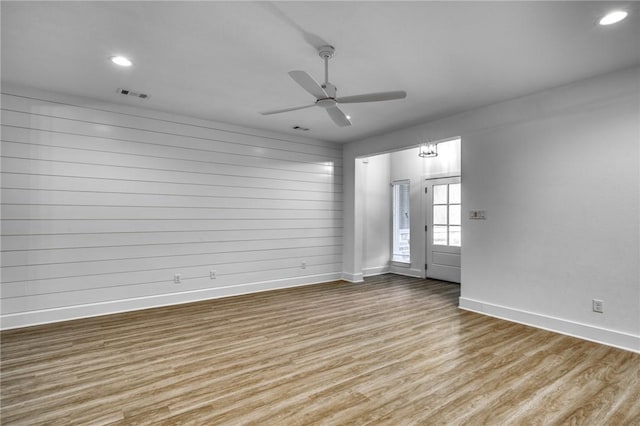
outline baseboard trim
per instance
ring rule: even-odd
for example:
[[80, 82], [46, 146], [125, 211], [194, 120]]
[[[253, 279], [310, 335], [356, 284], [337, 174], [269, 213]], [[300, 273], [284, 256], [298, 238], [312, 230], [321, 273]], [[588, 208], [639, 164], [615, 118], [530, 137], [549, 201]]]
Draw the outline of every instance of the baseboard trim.
[[342, 272], [341, 279], [348, 282], [355, 283], [359, 283], [364, 281], [363, 277], [364, 279], [363, 273], [352, 273]]
[[367, 268], [363, 269], [363, 277], [368, 277], [380, 275], [385, 274], [390, 272], [390, 268], [389, 265], [384, 265], [386, 266], [382, 266]]
[[465, 310], [482, 314], [522, 324], [594, 342], [634, 352], [640, 354], [640, 336], [567, 320], [484, 302], [466, 298], [459, 297], [459, 308]]
[[337, 272], [333, 273], [304, 276], [278, 280], [274, 280], [222, 287], [203, 289], [167, 294], [73, 306], [42, 310], [9, 314], [0, 316], [0, 329], [5, 330], [98, 316], [153, 308], [201, 301], [252, 293], [288, 288], [322, 283], [341, 280], [342, 274]]
[[398, 275], [401, 275], [416, 278], [425, 278], [423, 277], [423, 273], [424, 272], [419, 269], [410, 268], [402, 267], [391, 265], [388, 272]]

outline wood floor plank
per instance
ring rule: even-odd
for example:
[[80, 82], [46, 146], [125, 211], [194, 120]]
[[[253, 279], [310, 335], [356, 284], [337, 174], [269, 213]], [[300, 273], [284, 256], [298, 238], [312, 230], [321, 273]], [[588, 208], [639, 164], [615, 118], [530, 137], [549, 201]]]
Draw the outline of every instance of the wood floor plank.
[[457, 309], [459, 286], [437, 281], [386, 275], [366, 279], [365, 284], [329, 283], [6, 331], [0, 333], [0, 420], [3, 425], [76, 424], [145, 425], [150, 424], [362, 425], [457, 424], [529, 424], [640, 425], [640, 355]]

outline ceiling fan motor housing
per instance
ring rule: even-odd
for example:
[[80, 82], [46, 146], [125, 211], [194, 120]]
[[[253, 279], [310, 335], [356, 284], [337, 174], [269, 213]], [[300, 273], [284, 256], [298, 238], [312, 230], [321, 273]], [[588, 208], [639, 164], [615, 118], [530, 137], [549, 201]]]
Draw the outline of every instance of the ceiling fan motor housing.
[[328, 108], [332, 107], [336, 105], [336, 101], [334, 99], [330, 98], [327, 98], [323, 99], [319, 99], [316, 101], [316, 105], [317, 105], [324, 108]]

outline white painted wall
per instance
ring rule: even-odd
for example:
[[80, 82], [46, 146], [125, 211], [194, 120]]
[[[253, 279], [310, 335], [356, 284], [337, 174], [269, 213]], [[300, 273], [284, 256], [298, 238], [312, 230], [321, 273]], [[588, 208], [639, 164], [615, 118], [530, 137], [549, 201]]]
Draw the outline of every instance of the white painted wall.
[[362, 159], [356, 159], [356, 165], [362, 169], [362, 186], [359, 193], [363, 198], [364, 209], [363, 256], [363, 276], [370, 276], [388, 272], [391, 255], [391, 203], [390, 154], [382, 154]]
[[434, 157], [423, 158], [418, 156], [419, 148], [415, 147], [392, 152], [391, 154], [391, 171], [393, 180], [397, 180], [415, 178], [419, 180], [423, 177], [430, 178], [457, 176], [461, 174], [461, 145], [459, 139], [453, 139], [444, 141], [438, 143], [438, 156]]
[[[354, 225], [345, 228], [344, 268], [347, 275], [356, 275], [361, 265], [358, 253], [352, 250], [362, 237], [358, 222], [361, 215], [355, 196], [354, 158], [415, 145], [424, 139], [437, 140], [457, 136], [462, 137], [462, 170], [463, 212], [473, 209], [487, 210], [487, 221], [470, 221], [463, 215], [462, 293], [461, 307], [633, 350], [640, 350], [640, 69], [636, 67], [578, 82], [388, 134], [348, 144], [344, 150], [344, 178], [345, 222]], [[600, 314], [591, 311], [592, 298], [604, 299], [606, 313]]]
[[[342, 163], [340, 145], [122, 106], [112, 105], [26, 88], [2, 86], [2, 252], [1, 317], [3, 329], [53, 321], [337, 279], [342, 271]], [[182, 283], [173, 284], [173, 276], [181, 273]], [[216, 270], [217, 279], [209, 279], [209, 270]]]

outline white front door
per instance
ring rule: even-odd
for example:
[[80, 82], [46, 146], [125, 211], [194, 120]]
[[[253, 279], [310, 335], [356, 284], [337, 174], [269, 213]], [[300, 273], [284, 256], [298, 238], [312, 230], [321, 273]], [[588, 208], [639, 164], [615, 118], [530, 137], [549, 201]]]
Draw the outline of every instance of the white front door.
[[460, 283], [461, 268], [461, 185], [459, 176], [450, 178], [432, 179], [425, 181], [426, 230], [426, 277]]

